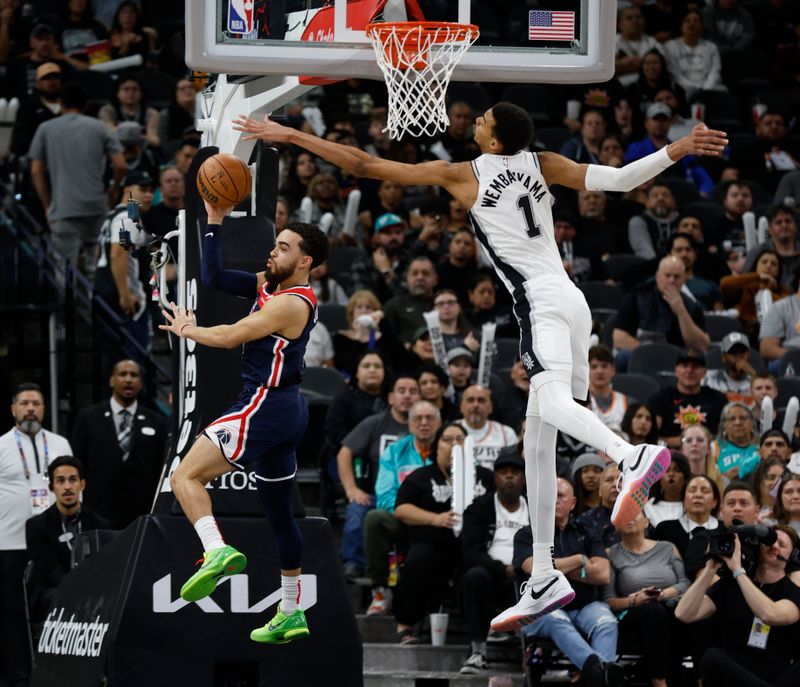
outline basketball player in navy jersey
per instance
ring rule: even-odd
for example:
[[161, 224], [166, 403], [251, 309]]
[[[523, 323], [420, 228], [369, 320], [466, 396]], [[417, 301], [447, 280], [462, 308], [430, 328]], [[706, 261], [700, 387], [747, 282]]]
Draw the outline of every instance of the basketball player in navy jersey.
[[300, 574], [303, 551], [303, 538], [293, 517], [291, 498], [296, 467], [295, 451], [307, 427], [308, 415], [305, 401], [299, 390], [305, 350], [318, 315], [316, 299], [309, 282], [309, 271], [323, 262], [328, 256], [328, 239], [314, 224], [290, 223], [277, 237], [264, 271], [257, 274], [223, 269], [218, 236], [223, 219], [233, 208], [218, 208], [206, 203], [208, 218], [201, 269], [202, 283], [241, 296], [256, 298], [250, 314], [234, 324], [200, 328], [192, 312], [171, 304], [171, 312], [162, 311], [167, 323], [159, 327], [206, 346], [225, 348], [242, 347], [243, 389], [236, 403], [203, 431], [171, 477], [170, 484], [187, 518], [193, 523], [205, 551], [200, 569], [181, 587], [181, 598], [193, 602], [210, 595], [220, 578], [241, 572], [246, 565], [246, 557], [224, 541], [214, 519], [206, 484], [222, 474], [247, 466], [253, 470], [263, 510], [275, 533], [280, 564], [282, 596], [275, 616], [266, 626], [253, 630], [250, 638], [257, 642], [282, 643], [310, 634], [301, 604]]
[[575, 595], [563, 572], [555, 569], [552, 554], [555, 518], [556, 482], [555, 451], [558, 429], [608, 454], [621, 467], [623, 482], [611, 519], [618, 525], [631, 521], [645, 505], [651, 485], [666, 471], [671, 458], [668, 450], [658, 446], [632, 446], [605, 427], [593, 413], [573, 400], [588, 397], [588, 352], [592, 318], [584, 297], [566, 274], [555, 242], [550, 186], [557, 183], [576, 190], [628, 191], [652, 178], [686, 155], [720, 155], [727, 142], [725, 134], [698, 124], [690, 134], [652, 154], [621, 168], [579, 164], [553, 152], [531, 153], [526, 150], [533, 137], [533, 123], [524, 109], [501, 101], [476, 119], [473, 136], [483, 155], [471, 162], [437, 161], [411, 165], [373, 157], [364, 152], [282, 126], [265, 118], [263, 122], [242, 115], [234, 121], [234, 129], [247, 133], [246, 139], [285, 142], [302, 147], [356, 176], [392, 180], [405, 185], [440, 185], [469, 209], [474, 232], [512, 296], [521, 334], [520, 358], [531, 381], [524, 440], [527, 490], [533, 536], [533, 571], [519, 602], [492, 620], [492, 631], [512, 630], [569, 603]]

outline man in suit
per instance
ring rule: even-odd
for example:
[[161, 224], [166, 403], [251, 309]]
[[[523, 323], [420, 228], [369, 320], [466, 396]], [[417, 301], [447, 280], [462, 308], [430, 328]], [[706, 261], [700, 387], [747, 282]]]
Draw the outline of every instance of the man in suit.
[[84, 497], [84, 504], [109, 520], [115, 528], [122, 529], [138, 516], [150, 511], [163, 462], [167, 431], [165, 419], [158, 413], [138, 405], [137, 398], [142, 387], [140, 366], [134, 360], [120, 360], [114, 367], [109, 381], [113, 396], [108, 400], [81, 410], [77, 417], [73, 437], [74, 455], [82, 461], [85, 467], [89, 485]]
[[55, 503], [44, 512], [27, 520], [25, 527], [27, 552], [34, 565], [30, 583], [31, 593], [31, 618], [36, 623], [44, 620], [56, 590], [71, 567], [72, 542], [77, 534], [83, 531], [110, 528], [110, 523], [105, 519], [93, 513], [81, 504], [80, 497], [85, 488], [83, 466], [80, 461], [70, 456], [60, 456], [47, 466], [49, 488], [55, 496]]

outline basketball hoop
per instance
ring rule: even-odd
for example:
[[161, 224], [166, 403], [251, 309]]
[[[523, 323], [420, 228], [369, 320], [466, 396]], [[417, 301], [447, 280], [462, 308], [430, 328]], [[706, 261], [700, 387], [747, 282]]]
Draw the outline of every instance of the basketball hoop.
[[375, 51], [377, 62], [384, 76], [388, 93], [388, 115], [387, 128], [392, 139], [397, 140], [407, 133], [414, 136], [432, 136], [445, 130], [449, 123], [446, 111], [445, 96], [454, 67], [480, 34], [476, 25], [444, 22], [397, 22], [393, 23], [372, 23], [367, 25], [366, 33]]

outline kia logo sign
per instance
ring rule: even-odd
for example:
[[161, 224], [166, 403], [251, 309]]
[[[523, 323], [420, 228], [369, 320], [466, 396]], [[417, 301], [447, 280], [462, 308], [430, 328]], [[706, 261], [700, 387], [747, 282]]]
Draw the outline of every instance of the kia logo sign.
[[[194, 603], [186, 601], [179, 597], [173, 598], [171, 574], [167, 574], [152, 584], [153, 613], [175, 613], [192, 603], [207, 613], [262, 613], [280, 601], [281, 597], [280, 587], [262, 599], [256, 601], [251, 605], [248, 574], [241, 574], [224, 578], [218, 583], [218, 587], [224, 582], [228, 582], [229, 590], [229, 604], [224, 604], [225, 595], [217, 594], [219, 603], [209, 596]], [[303, 610], [308, 610], [317, 603], [317, 576], [312, 574], [300, 575]]]

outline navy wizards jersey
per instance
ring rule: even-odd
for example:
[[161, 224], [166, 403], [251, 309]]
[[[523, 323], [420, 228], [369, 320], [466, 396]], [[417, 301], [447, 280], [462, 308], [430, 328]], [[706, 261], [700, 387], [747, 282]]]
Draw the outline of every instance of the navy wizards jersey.
[[264, 282], [250, 313], [259, 311], [267, 301], [277, 296], [286, 294], [303, 299], [309, 304], [311, 310], [309, 319], [300, 336], [294, 340], [280, 336], [277, 332], [262, 338], [248, 342], [243, 345], [242, 364], [242, 375], [244, 380], [259, 386], [274, 388], [290, 387], [300, 383], [304, 366], [304, 355], [311, 331], [318, 319], [318, 312], [316, 298], [311, 285], [301, 285], [269, 293], [268, 282]]

